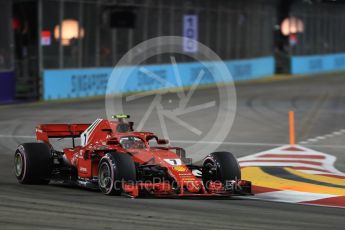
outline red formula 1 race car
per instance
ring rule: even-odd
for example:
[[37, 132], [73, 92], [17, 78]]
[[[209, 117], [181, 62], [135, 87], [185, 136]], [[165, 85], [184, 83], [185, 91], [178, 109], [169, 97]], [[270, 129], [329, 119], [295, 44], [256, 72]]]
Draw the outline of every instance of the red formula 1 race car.
[[[112, 121], [104, 119], [98, 119], [91, 124], [42, 124], [37, 127], [36, 132], [38, 142], [20, 144], [16, 151], [14, 158], [14, 169], [16, 177], [21, 184], [47, 184], [51, 181], [74, 184], [93, 189], [100, 189], [104, 194], [111, 195], [126, 194], [131, 197], [154, 196], [164, 197], [201, 196], [226, 196], [251, 194], [251, 182], [242, 180], [239, 165], [235, 157], [230, 152], [215, 152], [208, 155], [203, 161], [202, 165], [193, 165], [191, 159], [187, 157], [183, 148], [167, 146], [168, 141], [157, 137], [154, 133], [133, 131], [133, 122], [127, 122], [128, 115], [116, 115]], [[55, 150], [50, 142], [50, 138], [72, 138], [73, 148], [66, 148], [61, 151]], [[80, 145], [75, 146], [75, 138], [80, 138]]]

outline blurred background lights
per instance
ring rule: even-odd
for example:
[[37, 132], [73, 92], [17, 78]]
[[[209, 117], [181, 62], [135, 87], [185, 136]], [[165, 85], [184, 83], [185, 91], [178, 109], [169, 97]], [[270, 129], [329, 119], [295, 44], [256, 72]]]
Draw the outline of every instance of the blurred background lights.
[[[73, 19], [67, 19], [62, 22], [62, 29], [61, 27], [62, 34], [61, 38], [63, 46], [64, 45], [70, 45], [72, 39], [80, 39], [84, 37], [84, 29], [81, 27], [80, 26], [78, 21]], [[54, 36], [56, 40], [60, 39], [60, 25], [56, 25], [54, 31]]]
[[294, 17], [290, 17], [284, 19], [281, 25], [281, 31], [283, 35], [287, 36], [291, 34], [302, 33], [304, 32], [304, 24], [302, 20], [298, 18]]

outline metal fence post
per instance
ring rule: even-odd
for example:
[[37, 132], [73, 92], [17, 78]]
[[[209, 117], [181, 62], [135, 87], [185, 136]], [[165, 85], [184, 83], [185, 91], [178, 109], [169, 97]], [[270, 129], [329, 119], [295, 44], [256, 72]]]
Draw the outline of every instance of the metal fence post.
[[[162, 14], [162, 0], [160, 0], [158, 4], [158, 15], [157, 30], [158, 36], [162, 36], [162, 19], [163, 21]], [[158, 47], [157, 53], [158, 51], [157, 59], [157, 63], [161, 63], [162, 61], [162, 55], [160, 53], [160, 47]]]
[[[83, 20], [84, 22], [83, 16], [84, 4], [82, 0], [79, 0], [79, 10], [78, 19], [79, 23], [78, 34], [79, 39], [78, 40], [78, 67], [81, 68], [83, 64], [83, 39], [81, 39], [81, 28], [83, 28]], [[85, 29], [84, 30], [85, 32]]]
[[42, 0], [39, 0], [38, 3], [37, 8], [38, 6], [38, 67], [37, 86], [37, 99], [42, 99], [43, 93], [43, 69], [43, 48], [41, 42], [42, 23], [42, 18], [43, 20], [42, 13]]
[[64, 0], [61, 0], [59, 6], [59, 39], [59, 67], [61, 70], [64, 66], [64, 54], [62, 38], [62, 30], [64, 14]]
[[100, 24], [99, 26], [100, 22], [99, 20], [100, 16], [101, 1], [98, 1], [96, 5], [96, 14], [95, 35], [95, 53], [96, 51], [95, 58], [96, 58], [95, 62], [95, 66], [98, 67], [100, 66]]

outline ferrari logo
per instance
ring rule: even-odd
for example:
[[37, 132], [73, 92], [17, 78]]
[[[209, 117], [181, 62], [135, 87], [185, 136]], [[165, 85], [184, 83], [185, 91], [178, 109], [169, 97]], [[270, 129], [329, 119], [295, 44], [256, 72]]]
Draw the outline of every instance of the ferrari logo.
[[186, 172], [187, 170], [188, 169], [184, 166], [175, 166], [173, 167], [175, 171], [180, 172]]

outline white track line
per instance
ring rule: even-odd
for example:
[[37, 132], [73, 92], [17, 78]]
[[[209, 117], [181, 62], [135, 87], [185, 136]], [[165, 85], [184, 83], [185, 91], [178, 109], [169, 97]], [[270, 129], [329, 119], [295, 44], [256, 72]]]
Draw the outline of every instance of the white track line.
[[[207, 141], [203, 141], [183, 140], [170, 140], [170, 142], [178, 144], [184, 144], [182, 143], [189, 144], [193, 144], [198, 143], [202, 144], [221, 145], [245, 146], [258, 146], [267, 147], [265, 146], [279, 147], [286, 144], [280, 143], [266, 143], [246, 142], [231, 142]], [[22, 139], [36, 139], [36, 136], [32, 135], [10, 135], [0, 134], [0, 139], [17, 139], [15, 138]], [[309, 142], [301, 142], [299, 143], [305, 145], [303, 146], [313, 147], [330, 148], [334, 148], [345, 149], [345, 145], [323, 145], [309, 144]], [[344, 129], [344, 133], [345, 135], [345, 131]]]
[[16, 138], [31, 139], [35, 139], [36, 137], [37, 136], [23, 135], [0, 135], [0, 138]]
[[253, 198], [255, 199], [264, 200], [266, 200], [278, 202], [297, 203], [310, 201], [323, 199], [325, 198], [338, 197], [337, 195], [321, 194], [306, 192], [292, 191], [287, 190], [283, 191], [269, 192], [256, 194]]
[[[170, 140], [170, 142], [177, 143], [196, 144], [194, 143], [207, 144], [220, 145], [218, 144], [227, 145], [234, 145], [253, 146], [274, 146], [272, 147], [278, 146], [278, 147], [283, 145], [285, 144], [279, 143], [255, 143], [237, 142], [228, 142], [210, 141], [202, 141], [184, 140]], [[0, 133], [0, 138], [5, 138], [3, 139], [10, 138], [15, 138], [32, 139], [36, 139], [36, 136], [24, 135], [1, 135]]]
[[340, 129], [342, 130], [335, 131], [331, 133], [323, 135], [308, 139], [304, 141], [299, 142], [299, 144], [306, 145], [306, 144], [318, 142], [318, 141], [327, 139], [332, 138], [336, 136], [339, 136], [345, 134], [345, 129]]
[[229, 142], [211, 141], [202, 141], [184, 140], [171, 140], [171, 142], [176, 143], [180, 143], [193, 144], [197, 143], [204, 144], [223, 145], [235, 145], [252, 146], [274, 146], [272, 147], [278, 146], [278, 147], [283, 145], [285, 144], [279, 143], [258, 143], [248, 142], [250, 143], [244, 142]]
[[[198, 143], [205, 144], [213, 144], [220, 145], [218, 144], [225, 145], [229, 145], [248, 146], [261, 146], [265, 147], [266, 146], [279, 147], [287, 144], [277, 143], [267, 143], [239, 142], [227, 142], [207, 141], [200, 141], [182, 140], [170, 140], [170, 142], [177, 143], [181, 143], [194, 144], [198, 142]], [[322, 145], [308, 144], [303, 145], [309, 147], [334, 148], [345, 149], [345, 145]]]

